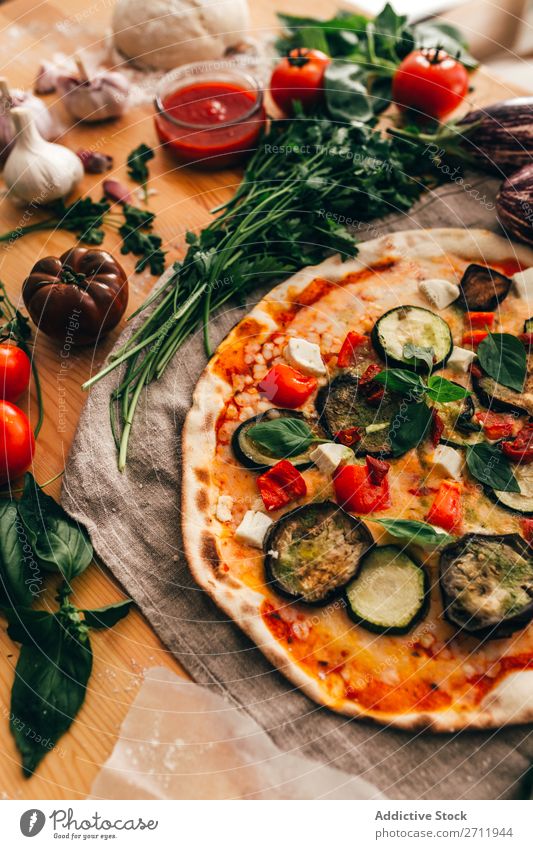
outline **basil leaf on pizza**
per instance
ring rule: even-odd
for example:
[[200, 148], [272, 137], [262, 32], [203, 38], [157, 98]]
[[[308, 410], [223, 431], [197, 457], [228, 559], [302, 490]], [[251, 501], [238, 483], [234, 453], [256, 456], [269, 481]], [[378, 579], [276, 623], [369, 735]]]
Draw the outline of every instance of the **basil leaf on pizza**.
[[385, 386], [386, 390], [406, 395], [413, 394], [420, 395], [425, 391], [425, 386], [420, 376], [407, 370], [398, 368], [385, 369], [374, 377], [373, 380]]
[[446, 544], [454, 540], [456, 538], [428, 523], [412, 520], [390, 519], [376, 519], [375, 522], [381, 525], [393, 536], [398, 539], [403, 539], [421, 545], [434, 546]]
[[438, 403], [446, 403], [461, 400], [471, 394], [467, 389], [458, 384], [448, 380], [438, 375], [433, 375], [428, 379], [427, 395], [430, 399]]
[[258, 423], [249, 428], [248, 435], [255, 443], [274, 457], [291, 457], [305, 452], [313, 442], [320, 442], [325, 440], [317, 439], [309, 427], [303, 420], [289, 417], [285, 417]]
[[415, 402], [413, 403], [403, 403], [391, 424], [389, 433], [392, 455], [396, 457], [403, 455], [409, 450], [418, 446], [430, 433], [432, 422], [432, 412], [425, 402]]
[[412, 343], [406, 343], [403, 348], [402, 359], [416, 367], [423, 363], [427, 368], [429, 372], [432, 369], [435, 357], [435, 352], [433, 347], [426, 347], [418, 346]]
[[480, 365], [487, 374], [499, 383], [518, 392], [523, 390], [527, 369], [527, 360], [524, 346], [517, 337], [507, 333], [494, 334], [490, 333], [478, 346], [477, 354]]
[[516, 479], [510, 464], [502, 452], [500, 446], [487, 443], [479, 443], [467, 448], [466, 457], [468, 469], [473, 476], [483, 484], [491, 487], [496, 490], [501, 491], [520, 493], [520, 487]]

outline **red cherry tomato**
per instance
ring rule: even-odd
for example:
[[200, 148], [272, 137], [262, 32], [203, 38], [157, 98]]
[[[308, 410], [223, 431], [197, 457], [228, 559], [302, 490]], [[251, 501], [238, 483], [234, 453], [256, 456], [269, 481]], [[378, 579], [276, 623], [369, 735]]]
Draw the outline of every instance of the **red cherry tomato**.
[[337, 366], [340, 368], [348, 367], [356, 364], [357, 352], [362, 347], [368, 349], [369, 337], [354, 331], [350, 331], [347, 335], [337, 356]]
[[502, 450], [505, 456], [513, 462], [527, 464], [533, 462], [533, 423], [528, 423], [523, 427], [512, 441], [504, 441], [502, 444]]
[[317, 380], [313, 377], [309, 377], [288, 365], [280, 363], [272, 367], [268, 373], [258, 385], [259, 390], [267, 399], [280, 406], [293, 409], [302, 405], [317, 388]]
[[401, 107], [416, 110], [422, 116], [441, 119], [458, 107], [468, 91], [468, 74], [464, 66], [441, 49], [424, 49], [412, 51], [400, 64], [394, 75], [392, 92], [394, 101]]
[[461, 484], [454, 481], [443, 481], [440, 485], [432, 505], [427, 516], [427, 521], [447, 531], [459, 530], [462, 520]]
[[28, 387], [29, 385], [31, 373], [31, 364], [29, 359], [25, 352], [17, 346], [6, 343], [0, 344], [0, 398], [13, 402], [17, 400]]
[[481, 412], [475, 413], [475, 418], [482, 426], [486, 437], [491, 440], [497, 440], [502, 438], [511, 436], [514, 431], [515, 421], [515, 417], [511, 415], [495, 413], [491, 411]]
[[0, 400], [0, 484], [16, 479], [28, 469], [32, 460], [35, 446], [34, 434], [27, 416], [17, 407], [9, 401]]
[[391, 505], [387, 475], [383, 477], [381, 483], [377, 484], [373, 483], [370, 471], [366, 465], [346, 465], [339, 467], [334, 476], [334, 487], [337, 502], [347, 510], [359, 514], [366, 514], [385, 509]]
[[323, 80], [325, 69], [331, 60], [326, 54], [319, 50], [304, 48], [298, 48], [290, 51], [289, 56], [281, 60], [274, 70], [270, 82], [270, 87], [273, 100], [285, 113], [291, 114], [294, 101], [299, 101], [306, 112], [319, 102], [323, 93]]

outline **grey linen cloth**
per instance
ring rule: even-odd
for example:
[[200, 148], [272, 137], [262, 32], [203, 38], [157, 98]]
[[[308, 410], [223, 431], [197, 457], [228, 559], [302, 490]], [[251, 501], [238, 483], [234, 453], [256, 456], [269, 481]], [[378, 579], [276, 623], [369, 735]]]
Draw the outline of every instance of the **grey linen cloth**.
[[[180, 527], [181, 430], [195, 384], [206, 362], [199, 332], [180, 351], [160, 382], [153, 384], [142, 399], [133, 428], [128, 465], [123, 475], [117, 471], [115, 450], [109, 426], [108, 397], [118, 378], [112, 374], [92, 389], [81, 417], [65, 473], [62, 503], [70, 515], [87, 526], [96, 551], [148, 619], [160, 638], [195, 680], [226, 696], [256, 720], [282, 749], [316, 759], [369, 780], [390, 798], [423, 799], [489, 799], [517, 797], [519, 781], [533, 755], [531, 727], [510, 727], [490, 732], [464, 732], [452, 735], [403, 732], [362, 720], [349, 720], [311, 702], [270, 665], [260, 652], [191, 579], [183, 552]], [[476, 175], [468, 189], [452, 183], [422, 198], [410, 214], [390, 217], [358, 228], [361, 241], [394, 230], [444, 226], [497, 228], [493, 204], [498, 182]], [[217, 344], [243, 313], [232, 307], [212, 321], [212, 342]]]

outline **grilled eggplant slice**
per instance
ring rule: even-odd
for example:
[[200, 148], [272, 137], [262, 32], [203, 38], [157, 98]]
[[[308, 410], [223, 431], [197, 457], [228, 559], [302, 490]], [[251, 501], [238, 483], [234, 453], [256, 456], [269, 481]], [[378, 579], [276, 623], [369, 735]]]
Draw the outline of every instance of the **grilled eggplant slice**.
[[[240, 463], [247, 468], [257, 471], [264, 471], [270, 468], [280, 460], [279, 456], [271, 456], [249, 436], [248, 431], [254, 425], [260, 422], [270, 421], [282, 417], [288, 417], [298, 419], [304, 419], [313, 432], [319, 437], [323, 437], [324, 433], [316, 421], [307, 419], [301, 412], [288, 409], [282, 409], [272, 408], [263, 413], [248, 419], [240, 424], [234, 432], [232, 439], [232, 449], [235, 456]], [[296, 468], [305, 469], [312, 465], [309, 455], [315, 446], [311, 445], [309, 449], [296, 456], [290, 458], [291, 462]]]
[[463, 631], [485, 639], [506, 637], [527, 625], [533, 617], [533, 558], [530, 548], [518, 534], [490, 535], [470, 533], [443, 549], [440, 559], [440, 583], [445, 616], [449, 622]]
[[520, 488], [520, 493], [504, 491], [491, 490], [487, 493], [502, 506], [514, 512], [517, 512], [526, 516], [533, 516], [533, 464], [518, 464], [513, 466], [513, 472]]
[[491, 268], [477, 264], [470, 264], [465, 270], [460, 283], [460, 295], [456, 303], [468, 311], [493, 311], [504, 300], [508, 293], [512, 282], [510, 278]]
[[389, 456], [391, 452], [391, 446], [389, 436], [390, 425], [399, 411], [401, 399], [386, 391], [377, 407], [370, 404], [360, 386], [358, 377], [350, 371], [338, 376], [318, 392], [316, 406], [320, 417], [319, 422], [330, 437], [334, 438], [339, 431], [354, 427], [360, 429], [361, 439], [358, 443], [351, 446], [357, 455], [374, 454]]
[[429, 602], [429, 579], [427, 571], [419, 565], [402, 549], [394, 545], [386, 545], [374, 548], [363, 557], [358, 574], [348, 585], [345, 593], [349, 614], [357, 623], [369, 630], [377, 633], [406, 634], [427, 610]]
[[389, 364], [419, 371], [428, 370], [426, 365], [419, 360], [416, 366], [403, 357], [404, 346], [410, 344], [420, 347], [433, 349], [434, 353], [433, 370], [442, 368], [453, 350], [453, 341], [449, 326], [442, 318], [429, 310], [419, 307], [407, 305], [390, 310], [378, 319], [373, 328], [371, 338], [377, 353]]
[[531, 355], [528, 359], [527, 373], [522, 393], [503, 385], [484, 373], [478, 378], [473, 370], [472, 374], [472, 384], [475, 392], [480, 401], [484, 406], [497, 412], [502, 411], [508, 411], [533, 415], [533, 363]]
[[353, 517], [332, 501], [305, 505], [286, 514], [270, 528], [264, 543], [265, 557], [265, 570], [269, 584], [282, 595], [297, 601], [315, 605], [324, 605], [331, 601], [356, 574], [361, 557], [373, 544], [373, 538], [365, 524]]
[[440, 404], [435, 402], [433, 405], [444, 425], [444, 430], [441, 437], [441, 442], [452, 447], [463, 447], [485, 441], [485, 437], [481, 425], [473, 419], [476, 409], [473, 397], [470, 395], [458, 401]]

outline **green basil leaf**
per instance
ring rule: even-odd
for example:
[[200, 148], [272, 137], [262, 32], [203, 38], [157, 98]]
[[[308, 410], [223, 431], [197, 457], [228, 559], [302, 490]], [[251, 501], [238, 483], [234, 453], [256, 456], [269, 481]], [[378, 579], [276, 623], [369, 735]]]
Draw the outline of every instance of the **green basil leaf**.
[[34, 597], [41, 589], [42, 581], [41, 571], [34, 559], [26, 537], [26, 533], [18, 514], [16, 504], [11, 501], [0, 502], [0, 593], [10, 606], [30, 606]]
[[438, 375], [434, 375], [429, 378], [427, 394], [430, 399], [439, 403], [443, 403], [457, 401], [462, 399], [471, 394], [467, 389]]
[[22, 498], [18, 503], [19, 514], [26, 529], [29, 541], [42, 568], [48, 571], [59, 571], [68, 582], [85, 570], [92, 560], [93, 549], [85, 529], [72, 520], [55, 500], [42, 491], [31, 474], [26, 473]]
[[520, 392], [522, 392], [527, 370], [527, 361], [525, 347], [516, 337], [506, 333], [496, 334], [489, 333], [487, 337], [478, 345], [477, 354], [481, 366], [486, 373], [500, 384]]
[[409, 394], [413, 393], [421, 395], [425, 390], [425, 386], [420, 376], [414, 373], [404, 369], [386, 369], [377, 374], [373, 380], [383, 385], [390, 391], [397, 392], [403, 394]]
[[424, 347], [415, 345], [411, 343], [406, 343], [403, 348], [402, 359], [412, 363], [416, 366], [423, 362], [426, 366], [430, 372], [433, 366], [435, 353], [433, 347]]
[[417, 446], [429, 435], [432, 421], [432, 412], [424, 402], [408, 403], [401, 404], [398, 412], [392, 422], [389, 434], [393, 456], [397, 457], [403, 455], [409, 450]]
[[371, 100], [368, 94], [364, 81], [366, 70], [355, 63], [334, 60], [327, 66], [324, 76], [324, 90], [327, 109], [329, 114], [333, 119], [349, 123], [363, 123], [371, 120], [374, 116]]
[[280, 417], [280, 418], [265, 422], [261, 422], [252, 426], [248, 430], [248, 436], [271, 456], [276, 457], [288, 457], [295, 456], [307, 450], [314, 439], [314, 435], [308, 425], [303, 420], [289, 417]]
[[10, 624], [8, 632], [13, 639], [23, 642], [15, 672], [10, 711], [10, 728], [21, 755], [24, 774], [28, 776], [32, 774], [42, 759], [55, 745], [64, 732], [70, 727], [85, 698], [86, 688], [92, 669], [92, 654], [87, 627], [71, 625], [70, 618], [65, 619], [59, 614], [22, 609], [7, 613]]
[[513, 473], [512, 468], [498, 444], [480, 443], [467, 448], [466, 457], [468, 467], [471, 474], [480, 482], [491, 487], [495, 490], [520, 493], [520, 487]]
[[89, 627], [95, 629], [102, 629], [111, 628], [121, 620], [127, 616], [134, 602], [130, 598], [122, 601], [96, 609], [90, 610], [84, 610], [80, 611], [84, 614], [84, 623]]
[[441, 531], [430, 524], [413, 520], [377, 519], [376, 522], [380, 524], [393, 536], [399, 539], [404, 539], [421, 545], [434, 546], [451, 543], [455, 538], [444, 531]]

